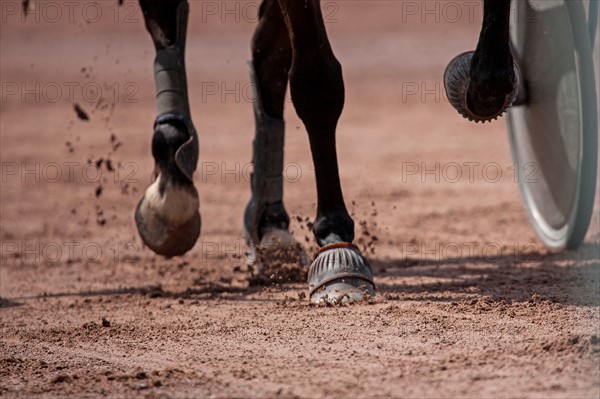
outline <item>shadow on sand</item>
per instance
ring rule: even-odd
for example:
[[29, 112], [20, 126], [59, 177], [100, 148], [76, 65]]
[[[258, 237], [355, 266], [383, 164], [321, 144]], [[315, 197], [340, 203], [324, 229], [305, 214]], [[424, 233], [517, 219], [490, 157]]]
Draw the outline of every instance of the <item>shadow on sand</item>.
[[[600, 243], [588, 243], [578, 250], [555, 253], [544, 253], [536, 252], [521, 256], [509, 255], [495, 257], [473, 256], [444, 259], [371, 259], [378, 292], [387, 296], [405, 294], [402, 299], [414, 301], [438, 301], [451, 302], [468, 300], [479, 297], [486, 297], [496, 301], [521, 302], [529, 301], [535, 293], [542, 298], [565, 305], [600, 306]], [[45, 298], [132, 295], [141, 295], [153, 298], [208, 300], [227, 293], [230, 300], [267, 302], [277, 302], [276, 299], [252, 297], [265, 289], [257, 286], [239, 287], [211, 282], [199, 288], [188, 288], [182, 291], [167, 291], [159, 284], [134, 287], [75, 292], [65, 292], [15, 298], [0, 298], [0, 308], [19, 306], [25, 301]], [[296, 293], [298, 286], [283, 284], [269, 287], [274, 291]]]

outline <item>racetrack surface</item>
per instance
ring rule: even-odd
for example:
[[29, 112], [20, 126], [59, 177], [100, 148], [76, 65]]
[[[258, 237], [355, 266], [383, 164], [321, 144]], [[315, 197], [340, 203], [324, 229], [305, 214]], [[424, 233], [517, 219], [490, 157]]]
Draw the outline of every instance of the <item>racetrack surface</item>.
[[[201, 198], [202, 236], [194, 249], [181, 258], [163, 259], [143, 246], [135, 228], [133, 210], [149, 181], [153, 166], [150, 145], [154, 115], [153, 48], [136, 3], [127, 1], [119, 10], [112, 1], [102, 1], [98, 18], [80, 2], [69, 16], [67, 3], [55, 2], [62, 16], [38, 4], [37, 14], [24, 21], [3, 4], [0, 66], [3, 89], [0, 115], [2, 176], [0, 199], [1, 266], [0, 271], [0, 396], [11, 397], [591, 397], [600, 396], [600, 278], [598, 210], [580, 251], [550, 254], [536, 238], [523, 208], [516, 180], [535, 176], [536, 171], [513, 167], [504, 120], [478, 126], [463, 119], [446, 103], [441, 80], [444, 66], [455, 54], [475, 47], [480, 25], [480, 8], [471, 2], [455, 3], [461, 16], [437, 2], [322, 2], [333, 48], [344, 69], [347, 102], [338, 129], [338, 154], [346, 203], [356, 222], [356, 241], [373, 265], [379, 296], [360, 304], [325, 307], [309, 305], [306, 284], [276, 284], [265, 287], [249, 286], [241, 231], [242, 213], [248, 199], [253, 119], [247, 66], [256, 2], [193, 2], [186, 60], [194, 122], [200, 135], [201, 159], [195, 179]], [[306, 132], [289, 102], [286, 112], [285, 206], [292, 217], [291, 229], [312, 255], [317, 247], [307, 225], [314, 216], [316, 198], [312, 165]], [[74, 103], [90, 118], [86, 121], [76, 115]], [[428, 12], [424, 3], [439, 5]]]

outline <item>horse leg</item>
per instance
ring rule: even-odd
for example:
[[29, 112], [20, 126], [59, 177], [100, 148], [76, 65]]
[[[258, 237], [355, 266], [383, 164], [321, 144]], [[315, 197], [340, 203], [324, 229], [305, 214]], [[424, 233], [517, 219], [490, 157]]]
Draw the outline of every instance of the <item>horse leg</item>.
[[169, 257], [182, 255], [191, 249], [197, 240], [200, 232], [199, 198], [193, 182], [193, 176], [198, 160], [198, 138], [191, 120], [188, 98], [184, 58], [185, 40], [189, 8], [186, 0], [139, 0], [144, 15], [146, 27], [152, 38], [156, 49], [156, 56], [154, 62], [154, 75], [156, 87], [157, 118], [154, 123], [154, 133], [152, 141], [152, 153], [155, 160], [154, 181], [146, 190], [136, 209], [135, 219], [139, 233], [145, 244], [158, 254]]
[[307, 129], [315, 170], [318, 200], [317, 213], [313, 231], [321, 250], [309, 270], [309, 284], [311, 300], [315, 302], [326, 300], [362, 299], [365, 293], [374, 294], [371, 268], [356, 247], [350, 244], [354, 238], [354, 224], [345, 207], [340, 182], [337, 161], [335, 131], [344, 104], [344, 87], [341, 66], [335, 57], [328, 40], [318, 0], [278, 0], [283, 14], [293, 51], [291, 68], [289, 74], [292, 100], [296, 111]]
[[[294, 280], [303, 277], [304, 266], [308, 263], [305, 253], [300, 245], [288, 231], [289, 217], [283, 204], [283, 175], [284, 125], [283, 116], [284, 102], [292, 53], [291, 46], [281, 12], [277, 0], [263, 0], [259, 12], [259, 22], [252, 40], [252, 50], [253, 58], [250, 67], [255, 96], [254, 103], [254, 110], [256, 129], [253, 150], [253, 172], [251, 178], [251, 198], [246, 208], [244, 218], [244, 234], [249, 246], [248, 264], [253, 272], [253, 282], [262, 282], [270, 280], [272, 276]], [[281, 263], [299, 265], [295, 268], [298, 272], [290, 275], [292, 268], [287, 268], [284, 276], [277, 275], [281, 271]]]
[[459, 113], [470, 120], [478, 122], [483, 122], [495, 119], [502, 114], [516, 99], [518, 92], [520, 76], [519, 69], [514, 61], [510, 50], [509, 27], [511, 0], [485, 0], [483, 22], [478, 44], [475, 51], [463, 53], [453, 59], [447, 67], [444, 76], [445, 86], [449, 100]]

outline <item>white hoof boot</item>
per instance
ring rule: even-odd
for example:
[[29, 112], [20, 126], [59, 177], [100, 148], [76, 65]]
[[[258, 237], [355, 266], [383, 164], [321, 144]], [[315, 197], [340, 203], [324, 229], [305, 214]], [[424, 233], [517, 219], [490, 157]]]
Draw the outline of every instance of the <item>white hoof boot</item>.
[[323, 247], [310, 267], [308, 279], [309, 285], [310, 301], [314, 303], [329, 302], [335, 303], [351, 301], [360, 301], [375, 294], [372, 271], [368, 262], [361, 254], [357, 247], [349, 243], [340, 242]]

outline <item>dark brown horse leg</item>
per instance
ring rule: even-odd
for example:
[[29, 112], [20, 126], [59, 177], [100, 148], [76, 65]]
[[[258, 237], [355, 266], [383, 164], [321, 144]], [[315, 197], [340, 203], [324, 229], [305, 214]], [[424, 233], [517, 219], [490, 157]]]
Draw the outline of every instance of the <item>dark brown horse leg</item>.
[[318, 0], [279, 0], [293, 49], [292, 64], [289, 75], [292, 100], [297, 113], [307, 129], [315, 170], [318, 200], [317, 214], [313, 229], [317, 241], [323, 248], [311, 266], [309, 272], [310, 293], [312, 301], [350, 299], [357, 299], [362, 297], [363, 292], [373, 293], [372, 275], [369, 265], [356, 248], [350, 244], [354, 238], [354, 224], [345, 207], [340, 183], [337, 160], [335, 131], [344, 103], [344, 87], [341, 66], [335, 57], [328, 40]]
[[483, 23], [476, 51], [461, 54], [451, 61], [446, 69], [444, 78], [446, 90], [450, 101], [460, 114], [469, 119], [478, 122], [484, 122], [499, 117], [516, 100], [519, 84], [519, 72], [511, 54], [509, 40], [510, 0], [484, 0], [484, 10]]
[[139, 0], [144, 14], [146, 27], [152, 37], [156, 50], [154, 65], [154, 74], [156, 86], [157, 118], [154, 124], [154, 133], [152, 141], [152, 151], [155, 162], [154, 182], [148, 187], [135, 212], [135, 218], [138, 230], [145, 244], [157, 253], [168, 257], [182, 255], [193, 247], [200, 233], [199, 198], [193, 182], [193, 176], [198, 158], [198, 138], [190, 117], [184, 59], [185, 42], [188, 14], [188, 3], [184, 0]]
[[[251, 183], [252, 194], [244, 215], [244, 231], [249, 247], [248, 265], [252, 268], [254, 281], [280, 279], [277, 266], [283, 263], [299, 263], [303, 267], [307, 262], [307, 258], [302, 248], [288, 231], [289, 217], [283, 204], [284, 132], [285, 128], [283, 118], [284, 101], [292, 55], [291, 45], [281, 11], [277, 0], [264, 0], [260, 8], [258, 25], [252, 40], [252, 51], [253, 57], [250, 69], [255, 91], [254, 110], [256, 129], [253, 150], [253, 171]], [[296, 276], [291, 276], [286, 272], [286, 279], [305, 277], [301, 266]]]

